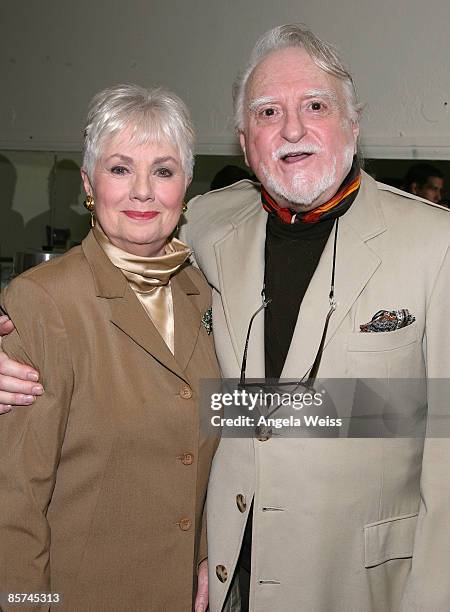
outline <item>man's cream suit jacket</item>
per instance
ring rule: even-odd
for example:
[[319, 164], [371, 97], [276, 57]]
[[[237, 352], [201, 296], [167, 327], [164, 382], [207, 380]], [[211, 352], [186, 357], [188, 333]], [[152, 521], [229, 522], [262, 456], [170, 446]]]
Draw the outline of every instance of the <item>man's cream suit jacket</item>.
[[[224, 438], [214, 459], [208, 494], [208, 534], [211, 612], [220, 612], [228, 595], [226, 609], [231, 609], [229, 594], [248, 512], [254, 496], [252, 567], [250, 609], [259, 612], [383, 612], [412, 611], [443, 612], [450, 609], [450, 439], [440, 438], [329, 439], [272, 439], [266, 440]], [[319, 378], [449, 378], [450, 368], [450, 216], [449, 212], [377, 182], [364, 173], [360, 191], [350, 210], [340, 220], [337, 253], [335, 294], [338, 304], [330, 322]], [[197, 262], [213, 289], [213, 326], [217, 353], [223, 376], [238, 378], [249, 320], [260, 305], [263, 282], [266, 214], [261, 207], [258, 185], [246, 180], [234, 185], [196, 198], [190, 204], [183, 238], [192, 246]], [[299, 378], [310, 368], [316, 354], [328, 308], [333, 242], [332, 233], [304, 298], [282, 375], [289, 378]], [[358, 326], [369, 321], [378, 310], [408, 308], [416, 322], [395, 332], [361, 333]], [[264, 377], [264, 315], [256, 317], [249, 346], [247, 377]], [[443, 408], [428, 398], [428, 420]]]

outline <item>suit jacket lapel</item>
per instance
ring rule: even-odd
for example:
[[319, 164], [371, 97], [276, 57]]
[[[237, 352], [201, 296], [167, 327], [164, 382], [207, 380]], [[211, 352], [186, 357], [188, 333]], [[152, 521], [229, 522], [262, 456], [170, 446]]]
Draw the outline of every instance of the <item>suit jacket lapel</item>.
[[185, 370], [194, 350], [200, 330], [202, 313], [198, 309], [190, 296], [195, 295], [199, 295], [199, 290], [195, 284], [190, 278], [187, 271], [183, 269], [171, 281], [174, 310], [175, 332], [175, 359], [183, 371]]
[[[376, 183], [363, 172], [363, 182], [359, 193], [351, 208], [339, 221], [339, 233], [337, 243], [335, 289], [337, 308], [330, 320], [325, 346], [329, 343], [360, 293], [380, 264], [380, 259], [370, 248], [368, 240], [386, 229], [384, 218], [379, 204]], [[326, 316], [330, 306], [328, 296], [330, 288], [334, 234], [333, 229], [314, 275], [302, 302], [289, 351], [282, 374], [285, 378], [297, 378], [303, 376], [310, 368], [314, 360], [320, 343]]]
[[165, 367], [178, 376], [183, 377], [183, 373], [178, 363], [164, 341], [131, 288], [127, 286], [126, 292], [123, 298], [117, 298], [110, 301], [111, 313], [111, 322], [123, 332], [130, 337], [130, 339], [141, 347], [155, 359]]
[[[215, 249], [221, 295], [229, 332], [236, 358], [238, 370], [241, 366], [248, 326], [252, 315], [262, 304], [261, 292], [264, 280], [264, 264], [265, 232], [267, 215], [262, 209], [259, 201], [242, 220], [231, 220], [233, 228], [227, 235], [215, 244]], [[247, 363], [247, 378], [264, 378], [264, 313], [260, 312], [254, 319], [249, 344]]]
[[117, 327], [133, 341], [159, 362], [179, 377], [183, 378], [183, 371], [150, 319], [122, 273], [112, 265], [101, 247], [91, 232], [83, 242], [82, 247], [85, 255], [91, 268], [98, 298], [108, 299], [111, 313], [111, 323]]

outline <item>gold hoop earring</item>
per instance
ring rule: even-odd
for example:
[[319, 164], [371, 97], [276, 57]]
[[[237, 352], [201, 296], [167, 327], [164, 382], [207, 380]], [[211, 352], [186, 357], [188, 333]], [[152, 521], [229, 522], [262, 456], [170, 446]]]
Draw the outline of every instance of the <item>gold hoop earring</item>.
[[91, 228], [95, 227], [95, 220], [96, 222], [95, 213], [95, 202], [93, 196], [89, 195], [87, 195], [84, 203], [84, 207], [89, 211], [91, 216], [90, 222]]
[[188, 210], [188, 206], [187, 205], [184, 201], [182, 207], [182, 212], [184, 213]]

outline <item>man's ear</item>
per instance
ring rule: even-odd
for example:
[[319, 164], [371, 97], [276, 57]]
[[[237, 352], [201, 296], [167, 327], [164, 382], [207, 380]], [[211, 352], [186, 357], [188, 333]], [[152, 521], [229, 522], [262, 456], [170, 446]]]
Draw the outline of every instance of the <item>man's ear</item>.
[[246, 140], [245, 135], [243, 131], [242, 131], [240, 132], [239, 133], [239, 137], [240, 145], [244, 154], [244, 156], [245, 162], [248, 167], [250, 167], [250, 165], [247, 158], [246, 149]]
[[417, 190], [417, 182], [412, 182], [410, 186], [410, 192], [415, 195], [418, 195]]
[[86, 195], [94, 196], [93, 195], [93, 189], [88, 175], [85, 169], [81, 167], [81, 175], [84, 188]]

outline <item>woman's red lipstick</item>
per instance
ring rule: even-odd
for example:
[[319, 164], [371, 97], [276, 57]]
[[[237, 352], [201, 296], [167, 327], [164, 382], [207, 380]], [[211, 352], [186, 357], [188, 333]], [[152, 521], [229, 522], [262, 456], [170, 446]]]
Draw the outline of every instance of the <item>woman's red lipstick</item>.
[[160, 214], [160, 212], [158, 211], [142, 211], [128, 210], [124, 210], [123, 213], [128, 217], [132, 219], [139, 220], [150, 220], [154, 218]]

